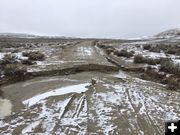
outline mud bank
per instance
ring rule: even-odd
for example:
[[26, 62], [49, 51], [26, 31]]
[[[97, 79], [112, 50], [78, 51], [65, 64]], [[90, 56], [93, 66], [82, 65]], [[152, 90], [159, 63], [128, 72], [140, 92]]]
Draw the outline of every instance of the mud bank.
[[96, 71], [99, 72], [115, 72], [119, 71], [119, 68], [117, 66], [111, 65], [106, 65], [90, 64], [84, 64], [80, 65], [76, 65], [71, 67], [70, 66], [68, 67], [58, 69], [41, 71], [33, 72], [27, 72], [24, 76], [20, 77], [18, 76], [14, 76], [8, 77], [1, 79], [0, 84], [0, 86], [3, 86], [18, 82], [19, 82], [31, 79], [36, 77], [47, 76], [56, 76], [63, 75], [76, 74], [82, 72]]
[[68, 67], [63, 69], [59, 69], [55, 70], [45, 71], [31, 72], [30, 74], [35, 77], [40, 76], [48, 76], [61, 75], [65, 75], [78, 73], [82, 72], [95, 71], [99, 72], [97, 71], [105, 71], [103, 72], [108, 71], [106, 72], [110, 71], [114, 72], [119, 70], [120, 69], [116, 66], [110, 65], [106, 65], [90, 64], [84, 64], [80, 65], [77, 65], [72, 67]]

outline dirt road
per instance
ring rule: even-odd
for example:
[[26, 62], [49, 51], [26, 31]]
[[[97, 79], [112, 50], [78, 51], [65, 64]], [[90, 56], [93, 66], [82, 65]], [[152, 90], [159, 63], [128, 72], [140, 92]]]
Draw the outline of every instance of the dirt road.
[[[0, 121], [0, 134], [11, 134], [15, 135], [20, 134], [25, 135], [42, 133], [43, 135], [56, 134], [73, 134], [94, 134], [117, 135], [121, 134], [126, 135], [145, 135], [164, 134], [164, 123], [166, 119], [176, 119], [180, 117], [180, 93], [167, 90], [163, 85], [149, 81], [142, 80], [134, 77], [127, 73], [120, 70], [119, 72], [109, 72], [91, 71], [61, 76], [47, 77], [40, 77], [10, 85], [2, 88], [5, 94], [4, 95], [6, 99], [10, 100], [13, 106], [12, 111], [12, 115], [9, 116]], [[101, 52], [89, 42], [81, 42], [81, 43], [64, 50], [61, 55], [62, 57], [62, 61], [72, 61], [67, 65], [78, 64], [80, 60], [87, 64], [91, 63], [107, 65], [112, 65], [105, 58]], [[92, 78], [97, 81], [92, 84]], [[52, 57], [49, 57], [48, 63]]]

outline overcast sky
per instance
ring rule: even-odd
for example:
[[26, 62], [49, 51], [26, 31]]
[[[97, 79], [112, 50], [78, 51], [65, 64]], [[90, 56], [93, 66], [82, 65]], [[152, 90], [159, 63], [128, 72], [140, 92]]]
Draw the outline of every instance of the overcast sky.
[[0, 32], [13, 32], [46, 35], [71, 36], [79, 37], [120, 38], [128, 38], [153, 35], [162, 31], [173, 28], [180, 28], [180, 0], [0, 0]]

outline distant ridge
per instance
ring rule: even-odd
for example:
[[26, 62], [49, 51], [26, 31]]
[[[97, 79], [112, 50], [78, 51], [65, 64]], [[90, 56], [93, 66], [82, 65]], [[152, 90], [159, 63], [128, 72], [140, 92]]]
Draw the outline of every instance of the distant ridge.
[[3, 37], [6, 38], [32, 38], [41, 37], [36, 35], [31, 34], [17, 33], [0, 33], [0, 37], [3, 38]]
[[154, 36], [157, 37], [175, 37], [180, 36], [180, 28], [177, 28], [173, 29], [167, 30], [156, 35]]
[[67, 38], [68, 39], [74, 38], [76, 37], [71, 37], [57, 36], [42, 36], [30, 34], [20, 33], [0, 33], [0, 38], [63, 38], [63, 39]]

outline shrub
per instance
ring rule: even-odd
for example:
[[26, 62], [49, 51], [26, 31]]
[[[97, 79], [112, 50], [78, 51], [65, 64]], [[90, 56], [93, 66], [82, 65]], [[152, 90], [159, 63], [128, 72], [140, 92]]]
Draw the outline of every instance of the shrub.
[[31, 60], [27, 59], [23, 59], [22, 61], [21, 59], [21, 63], [27, 65], [33, 65], [34, 64]]
[[0, 62], [1, 65], [9, 64], [13, 64], [18, 63], [15, 56], [10, 54], [6, 54]]
[[152, 45], [146, 44], [148, 45], [144, 45], [143, 48], [145, 50], [150, 50], [151, 46]]
[[28, 59], [34, 61], [40, 60], [41, 61], [45, 59], [45, 55], [38, 51], [34, 52], [23, 52], [23, 56], [30, 58]]
[[98, 47], [101, 48], [105, 48], [106, 46], [107, 45], [99, 44]]
[[150, 65], [153, 65], [160, 64], [160, 61], [162, 60], [158, 59], [148, 58], [144, 58], [144, 63], [146, 63]]
[[172, 90], [176, 90], [179, 86], [180, 82], [179, 83], [178, 79], [174, 78], [168, 78], [168, 82], [167, 87]]
[[106, 53], [109, 54], [113, 52], [114, 52], [115, 49], [109, 48], [107, 50], [106, 48]]
[[146, 69], [145, 72], [140, 73], [140, 76], [142, 79], [149, 80], [157, 82], [164, 83], [163, 81], [166, 75], [167, 74], [163, 74], [159, 72], [155, 69], [149, 67], [149, 68]]
[[171, 61], [173, 60], [166, 60], [161, 62], [160, 70], [162, 70], [162, 71], [171, 73], [175, 74], [179, 74], [180, 72], [180, 65], [179, 64], [175, 64]]
[[19, 64], [7, 64], [3, 66], [4, 75], [7, 76], [16, 76], [21, 77], [25, 75], [26, 71], [26, 70], [23, 65]]
[[140, 54], [138, 54], [134, 56], [134, 63], [144, 63], [144, 57]]
[[180, 48], [176, 50], [176, 55], [180, 55]]
[[131, 50], [130, 52], [133, 54], [136, 52]]
[[29, 52], [22, 52], [22, 56], [27, 57], [29, 56]]
[[161, 51], [160, 47], [158, 46], [153, 46], [148, 50], [151, 52], [155, 52], [160, 53]]
[[145, 57], [140, 54], [136, 55], [135, 55], [134, 59], [134, 63], [146, 63], [150, 65], [154, 65], [159, 64], [161, 63], [161, 59], [156, 59]]
[[161, 44], [151, 45], [150, 49], [148, 49], [148, 46], [144, 46], [145, 49], [146, 47], [149, 51], [154, 52], [158, 52], [158, 54], [161, 50], [168, 54], [170, 54], [179, 55], [180, 53], [180, 46], [178, 45], [172, 44], [174, 43], [170, 44], [166, 44], [165, 43]]
[[172, 48], [173, 49], [168, 49], [166, 53], [171, 54], [176, 54], [176, 50]]
[[119, 51], [117, 49], [114, 53], [114, 55], [119, 56], [121, 56], [129, 58], [133, 56], [133, 52], [128, 52], [127, 50], [123, 50]]

